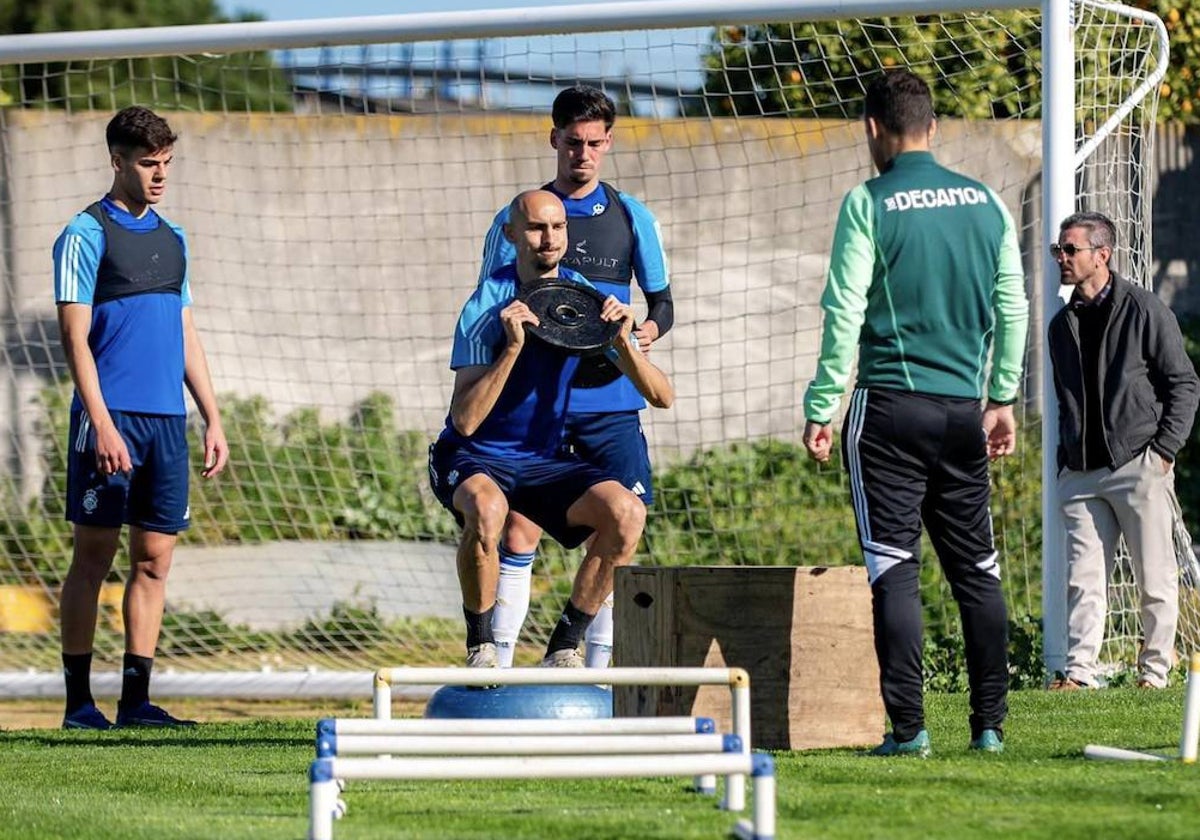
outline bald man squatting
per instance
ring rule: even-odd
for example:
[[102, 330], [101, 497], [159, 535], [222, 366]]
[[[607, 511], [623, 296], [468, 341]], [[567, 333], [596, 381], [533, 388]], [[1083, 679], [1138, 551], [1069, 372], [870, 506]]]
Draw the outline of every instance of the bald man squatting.
[[[568, 549], [589, 541], [568, 601], [548, 643], [543, 666], [583, 667], [578, 647], [586, 629], [612, 587], [614, 568], [630, 563], [645, 525], [645, 506], [612, 475], [560, 450], [569, 389], [580, 359], [537, 341], [527, 341], [526, 325], [538, 325], [538, 318], [518, 297], [521, 292], [549, 279], [592, 286], [583, 276], [559, 265], [567, 246], [566, 212], [561, 200], [551, 192], [532, 189], [513, 198], [504, 234], [516, 251], [515, 262], [502, 266], [481, 282], [463, 308], [456, 327], [451, 359], [456, 378], [446, 425], [430, 452], [430, 476], [434, 494], [464, 528], [456, 557], [466, 623], [467, 666], [497, 667], [492, 619], [499, 568], [499, 540], [510, 509], [525, 515]], [[632, 337], [632, 308], [609, 296], [602, 307], [601, 318], [622, 325], [607, 355], [653, 406], [669, 407], [675, 395], [666, 375], [638, 351]]]

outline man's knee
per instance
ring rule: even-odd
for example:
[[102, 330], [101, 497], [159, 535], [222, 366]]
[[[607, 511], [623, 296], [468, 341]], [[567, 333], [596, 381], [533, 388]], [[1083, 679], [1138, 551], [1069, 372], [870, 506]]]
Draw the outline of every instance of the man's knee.
[[101, 580], [106, 577], [112, 565], [120, 541], [120, 528], [103, 528], [83, 526], [77, 526], [74, 530], [74, 542], [71, 567], [74, 574], [88, 578], [97, 578]]
[[487, 548], [497, 545], [509, 511], [506, 498], [498, 489], [492, 488], [471, 495], [464, 505], [463, 511], [466, 529], [477, 534], [479, 541]]
[[164, 585], [168, 576], [173, 562], [171, 554], [144, 557], [131, 563], [131, 581]]
[[503, 540], [505, 547], [511, 552], [519, 554], [529, 554], [537, 551], [542, 529], [535, 522], [517, 514], [510, 513], [505, 526]]
[[174, 549], [177, 542], [177, 533], [159, 532], [131, 526], [130, 533], [130, 558], [133, 577], [156, 582], [165, 581], [171, 568]]
[[606, 500], [606, 518], [614, 536], [618, 538], [628, 555], [632, 555], [643, 532], [647, 515], [645, 505], [631, 492], [626, 491], [619, 494], [614, 494]]

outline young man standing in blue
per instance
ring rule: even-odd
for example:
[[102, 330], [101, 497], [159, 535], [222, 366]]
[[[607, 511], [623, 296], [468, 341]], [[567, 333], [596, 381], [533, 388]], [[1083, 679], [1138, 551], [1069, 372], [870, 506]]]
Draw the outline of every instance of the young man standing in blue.
[[130, 570], [123, 603], [125, 643], [122, 690], [115, 721], [119, 726], [190, 726], [149, 701], [149, 681], [161, 626], [167, 577], [178, 532], [189, 526], [185, 385], [190, 392], [205, 423], [203, 476], [209, 479], [222, 471], [229, 453], [205, 356], [192, 316], [186, 241], [182, 230], [159, 216], [152, 207], [163, 198], [176, 137], [165, 120], [146, 108], [132, 106], [117, 113], [107, 126], [106, 135], [114, 177], [110, 192], [71, 220], [54, 245], [55, 291], [63, 347], [75, 389], [70, 418], [66, 516], [74, 525], [73, 557], [61, 592], [62, 656], [66, 686], [65, 729], [109, 729], [111, 724], [95, 705], [90, 689], [90, 671], [100, 588], [111, 567], [124, 525], [129, 525]]
[[[583, 274], [605, 295], [611, 294], [624, 304], [631, 304], [631, 284], [635, 277], [648, 304], [648, 315], [634, 333], [644, 352], [674, 323], [666, 257], [657, 220], [641, 202], [600, 180], [602, 163], [612, 144], [615, 107], [611, 99], [598, 89], [580, 86], [564, 89], [553, 102], [550, 144], [557, 152], [557, 178], [543, 188], [559, 196], [567, 210], [569, 242], [561, 264]], [[646, 406], [633, 384], [602, 356], [583, 363], [573, 383], [564, 444], [582, 459], [611, 472], [648, 506], [654, 501], [649, 458], [638, 414]], [[526, 518], [512, 514], [501, 545], [501, 570], [495, 626], [502, 666], [511, 665], [517, 638], [529, 607], [532, 564], [542, 531]], [[586, 658], [588, 667], [605, 667], [610, 660], [613, 632], [610, 596], [588, 632]], [[498, 213], [486, 237], [480, 281], [514, 258], [514, 250], [502, 232], [509, 215], [507, 208]]]
[[[538, 319], [517, 294], [550, 278], [590, 285], [580, 274], [559, 266], [567, 245], [567, 220], [562, 201], [552, 192], [537, 190], [520, 194], [511, 202], [505, 232], [517, 257], [481, 282], [462, 310], [455, 333], [451, 364], [457, 375], [446, 425], [430, 453], [430, 478], [435, 495], [464, 528], [456, 556], [466, 623], [467, 664], [471, 667], [494, 667], [498, 664], [493, 625], [501, 534], [510, 512], [522, 514], [569, 549], [589, 541], [568, 602], [549, 642], [542, 665], [553, 667], [582, 667], [576, 648], [612, 587], [614, 568], [631, 562], [645, 522], [645, 506], [610, 473], [560, 449], [571, 383], [581, 360], [526, 335], [526, 325], [538, 325]], [[632, 309], [609, 295], [600, 314], [605, 321], [621, 321], [620, 332], [606, 354], [654, 406], [668, 407], [674, 392], [666, 376], [639, 352], [632, 336]]]

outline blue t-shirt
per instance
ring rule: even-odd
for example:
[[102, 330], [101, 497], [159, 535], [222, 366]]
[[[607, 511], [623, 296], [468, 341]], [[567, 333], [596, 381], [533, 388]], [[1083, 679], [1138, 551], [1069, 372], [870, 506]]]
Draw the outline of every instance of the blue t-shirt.
[[[579, 357], [568, 355], [537, 340], [527, 340], [494, 407], [473, 435], [465, 437], [456, 430], [449, 416], [439, 439], [487, 456], [512, 458], [551, 457], [559, 451], [571, 388], [569, 384], [579, 363]], [[492, 365], [508, 341], [499, 313], [517, 297], [519, 283], [514, 263], [501, 267], [481, 282], [462, 309], [455, 331], [450, 365], [451, 369]], [[559, 267], [559, 279], [590, 286], [590, 282], [576, 272]]]
[[[617, 192], [632, 227], [634, 243], [632, 258], [633, 274], [644, 293], [661, 292], [669, 287], [669, 270], [658, 221], [646, 206], [632, 196]], [[570, 409], [571, 414], [635, 411], [645, 408], [645, 401], [629, 379], [621, 376], [609, 384], [594, 388], [576, 388], [572, 391]], [[508, 221], [510, 209], [506, 206], [497, 213], [485, 238], [480, 278], [480, 283], [503, 265], [516, 261], [515, 247], [504, 237], [503, 227]], [[568, 219], [597, 216], [608, 211], [608, 196], [602, 184], [598, 183], [593, 191], [582, 198], [560, 197], [563, 201]], [[631, 304], [631, 290], [628, 284], [589, 278], [594, 287], [606, 296], [612, 295], [625, 304]]]
[[[184, 415], [184, 348], [182, 309], [192, 303], [187, 271], [187, 245], [183, 230], [149, 209], [138, 219], [105, 197], [100, 202], [101, 211], [116, 225], [134, 234], [149, 234], [165, 224], [175, 234], [182, 250], [185, 269], [179, 293], [156, 291], [126, 295], [110, 299], [97, 286], [100, 266], [107, 247], [103, 225], [85, 210], [74, 217], [57, 239], [53, 247], [55, 302], [92, 305], [92, 324], [88, 340], [96, 364], [105, 405], [111, 410], [167, 415]], [[82, 406], [77, 393], [71, 409], [79, 410]]]

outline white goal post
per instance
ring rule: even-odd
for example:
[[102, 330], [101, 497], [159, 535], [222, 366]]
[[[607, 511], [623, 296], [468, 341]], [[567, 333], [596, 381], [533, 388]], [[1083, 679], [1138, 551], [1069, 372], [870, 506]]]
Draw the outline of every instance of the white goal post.
[[[657, 491], [641, 563], [821, 565], [859, 561], [844, 478], [799, 459], [800, 397], [818, 352], [819, 301], [837, 203], [847, 189], [873, 173], [861, 144], [860, 97], [869, 74], [906, 63], [932, 83], [943, 125], [934, 153], [997, 189], [1017, 218], [1035, 307], [1019, 455], [1001, 467], [995, 515], [1012, 615], [1043, 620], [1046, 670], [1062, 670], [1066, 641], [1063, 530], [1052, 492], [1025, 496], [1055, 483], [1056, 410], [1042, 331], [1058, 300], [1057, 267], [1046, 252], [1060, 220], [1085, 204], [1118, 220], [1124, 274], [1148, 283], [1154, 110], [1167, 59], [1166, 29], [1153, 14], [1101, 0], [755, 0], [643, 0], [599, 4], [0, 36], [0, 351], [0, 511], [0, 696], [54, 696], [61, 691], [54, 612], [70, 549], [61, 503], [65, 406], [70, 390], [54, 324], [49, 250], [61, 226], [108, 187], [102, 126], [115, 109], [135, 101], [164, 113], [182, 136], [163, 214], [188, 230], [198, 325], [227, 411], [233, 467], [211, 487], [193, 482], [192, 525], [173, 571], [154, 693], [265, 696], [357, 694], [346, 683], [384, 664], [442, 665], [462, 659], [453, 560], [454, 526], [425, 488], [423, 456], [449, 405], [449, 342], [457, 309], [472, 289], [490, 217], [515, 191], [550, 180], [549, 98], [577, 82], [603, 86], [621, 108], [606, 175], [658, 215], [671, 264], [678, 325], [656, 347], [680, 394], [672, 412], [645, 412]], [[574, 558], [544, 546], [526, 642], [535, 650], [554, 620]], [[97, 683], [111, 690], [120, 659], [119, 556], [97, 643]], [[931, 630], [953, 637], [958, 622], [934, 570], [923, 579]], [[1125, 593], [1105, 651], [1120, 657], [1136, 635], [1136, 609]], [[1200, 646], [1195, 603], [1180, 628], [1191, 647]]]

